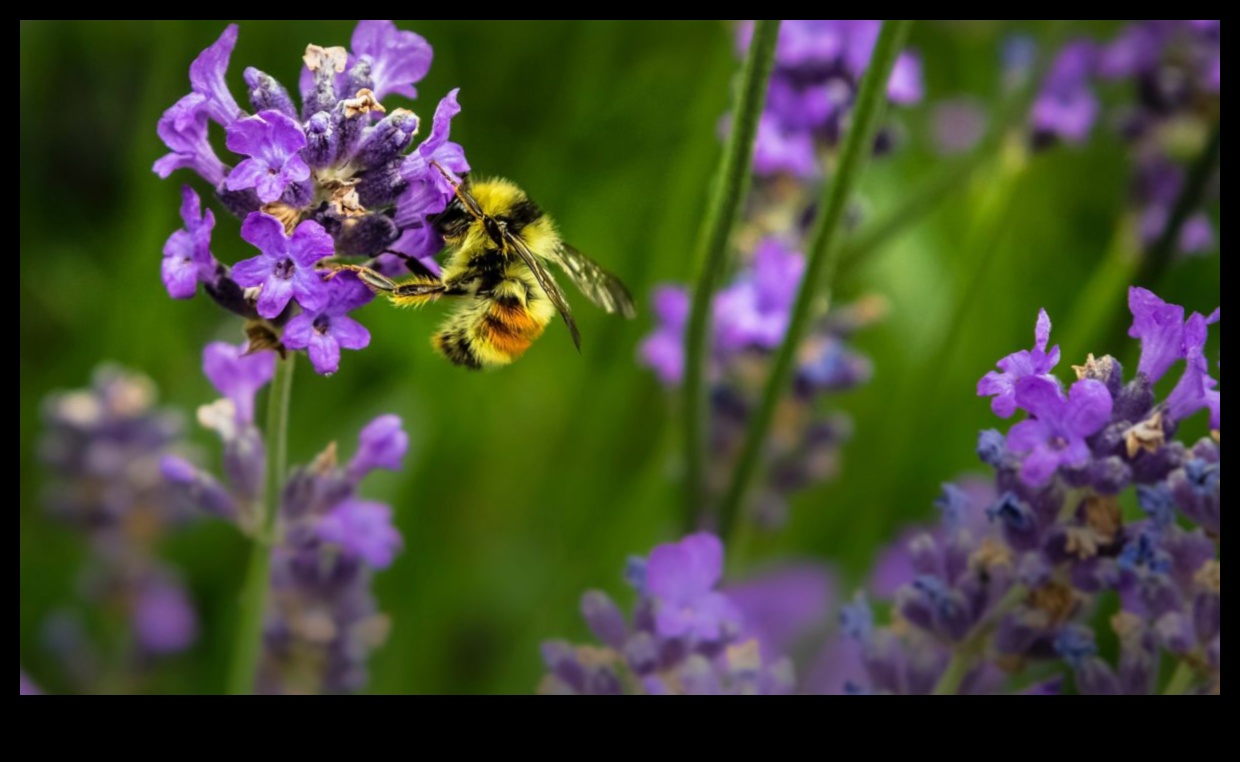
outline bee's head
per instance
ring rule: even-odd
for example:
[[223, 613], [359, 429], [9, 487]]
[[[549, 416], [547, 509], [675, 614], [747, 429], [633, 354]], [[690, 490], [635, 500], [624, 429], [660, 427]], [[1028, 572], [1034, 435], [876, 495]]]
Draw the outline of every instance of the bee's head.
[[457, 243], [465, 237], [471, 224], [475, 221], [473, 217], [458, 198], [454, 197], [443, 212], [428, 218], [435, 229], [446, 242], [451, 244]]

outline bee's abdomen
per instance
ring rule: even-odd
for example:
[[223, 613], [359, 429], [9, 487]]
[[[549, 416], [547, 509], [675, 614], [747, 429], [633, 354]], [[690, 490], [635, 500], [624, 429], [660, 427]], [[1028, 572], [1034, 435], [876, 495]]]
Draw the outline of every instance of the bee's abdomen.
[[433, 339], [434, 346], [446, 359], [460, 366], [476, 369], [506, 365], [521, 357], [543, 331], [548, 321], [539, 313], [529, 310], [528, 299], [518, 295], [524, 288], [518, 283], [506, 280], [496, 293], [469, 303], [452, 315], [442, 329]]

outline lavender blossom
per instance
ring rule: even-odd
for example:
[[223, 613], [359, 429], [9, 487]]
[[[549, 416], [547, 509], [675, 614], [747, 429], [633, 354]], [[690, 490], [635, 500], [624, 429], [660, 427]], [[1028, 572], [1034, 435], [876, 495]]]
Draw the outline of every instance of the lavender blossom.
[[327, 284], [328, 298], [320, 309], [314, 310], [302, 305], [305, 310], [290, 320], [285, 330], [284, 344], [291, 349], [306, 349], [316, 371], [327, 376], [338, 371], [341, 348], [359, 350], [369, 345], [370, 335], [367, 329], [347, 314], [351, 311], [371, 301], [374, 294], [352, 273], [342, 273]]
[[1034, 103], [1031, 117], [1035, 141], [1045, 143], [1058, 139], [1071, 143], [1084, 142], [1098, 117], [1099, 106], [1090, 81], [1094, 69], [1097, 50], [1092, 41], [1076, 40], [1064, 46], [1058, 53]]
[[[755, 147], [754, 169], [761, 176], [780, 174], [811, 180], [821, 176], [817, 155], [820, 149], [833, 147], [839, 140], [842, 125], [850, 110], [879, 32], [881, 22], [870, 20], [793, 20], [781, 22], [775, 62]], [[898, 57], [889, 79], [887, 93], [889, 100], [898, 105], [911, 105], [921, 101], [924, 94], [920, 57], [906, 50]], [[743, 22], [738, 28], [738, 50], [745, 51], [752, 36], [752, 22]]]
[[1060, 353], [1058, 345], [1046, 352], [1051, 328], [1051, 322], [1045, 310], [1040, 310], [1035, 329], [1035, 347], [1031, 350], [1022, 350], [1007, 356], [997, 363], [1003, 373], [989, 372], [978, 383], [977, 393], [981, 396], [993, 396], [991, 407], [995, 414], [1005, 418], [1011, 417], [1017, 410], [1016, 385], [1021, 378], [1039, 376], [1054, 380], [1048, 373], [1059, 363]]
[[582, 612], [591, 630], [604, 646], [574, 646], [563, 641], [546, 641], [541, 648], [546, 672], [539, 693], [589, 695], [641, 694], [728, 695], [789, 693], [794, 689], [791, 661], [767, 655], [757, 636], [741, 636], [746, 626], [736, 602], [716, 589], [722, 570], [722, 543], [712, 535], [701, 533], [655, 548], [647, 560], [637, 559], [629, 564], [639, 599], [629, 620], [604, 592], [592, 591], [582, 596]]
[[218, 266], [210, 250], [211, 235], [215, 222], [214, 216], [211, 210], [202, 213], [200, 198], [188, 185], [182, 188], [183, 201], [180, 213], [186, 227], [174, 232], [165, 243], [161, 268], [161, 277], [170, 296], [177, 299], [191, 298], [195, 293], [199, 282], [212, 283]]
[[112, 366], [96, 370], [91, 388], [51, 395], [44, 402], [45, 432], [40, 443], [40, 454], [52, 477], [47, 490], [47, 503], [55, 515], [78, 529], [90, 544], [92, 559], [89, 575], [84, 574], [80, 588], [91, 601], [124, 619], [120, 630], [133, 633], [131, 658], [139, 655], [158, 656], [182, 652], [195, 642], [198, 618], [186, 592], [176, 581], [176, 574], [156, 558], [157, 543], [191, 516], [180, 492], [163, 481], [160, 465], [182, 446], [183, 420], [176, 412], [155, 407], [155, 387], [149, 379]]
[[251, 157], [240, 162], [227, 177], [225, 187], [232, 192], [254, 188], [260, 201], [267, 203], [279, 200], [289, 185], [307, 180], [311, 171], [299, 153], [308, 143], [300, 125], [294, 120], [278, 111], [268, 110], [253, 116], [237, 120], [228, 129], [226, 145], [235, 153]]
[[[461, 176], [470, 169], [462, 148], [449, 140], [450, 122], [460, 110], [455, 89], [437, 104], [429, 136], [420, 144], [413, 143], [421, 120], [411, 110], [386, 108], [380, 100], [390, 96], [416, 97], [415, 85], [429, 70], [433, 51], [416, 33], [397, 29], [391, 21], [361, 21], [353, 32], [352, 49], [308, 45], [304, 58], [300, 109], [279, 80], [250, 66], [243, 73], [253, 114], [242, 109], [226, 87], [226, 74], [239, 29], [233, 24], [190, 65], [191, 91], [165, 112], [156, 129], [170, 152], [155, 162], [154, 171], [164, 178], [179, 169], [191, 169], [211, 185], [223, 206], [244, 220], [240, 233], [263, 254], [229, 266], [214, 262], [207, 248], [214, 219], [186, 206], [186, 227], [169, 239], [162, 268], [164, 284], [174, 298], [189, 298], [204, 281], [207, 293], [224, 308], [251, 320], [270, 321], [251, 330], [251, 349], [282, 347], [307, 350], [318, 373], [336, 372], [340, 348], [360, 349], [368, 343], [368, 333], [347, 314], [366, 300], [336, 300], [315, 267], [328, 257], [359, 257], [394, 278], [408, 273], [407, 261], [438, 272], [434, 257], [443, 245], [429, 221], [452, 199], [452, 187], [433, 163]], [[222, 161], [211, 146], [212, 123], [222, 127], [231, 158]]]
[[232, 345], [222, 342], [212, 342], [205, 347], [203, 353], [203, 371], [217, 391], [233, 402], [238, 422], [246, 424], [254, 422], [254, 399], [257, 392], [271, 380], [274, 374], [275, 356], [268, 352], [248, 353], [246, 344]]
[[28, 677], [24, 671], [19, 669], [19, 695], [41, 695], [43, 693], [35, 683]]

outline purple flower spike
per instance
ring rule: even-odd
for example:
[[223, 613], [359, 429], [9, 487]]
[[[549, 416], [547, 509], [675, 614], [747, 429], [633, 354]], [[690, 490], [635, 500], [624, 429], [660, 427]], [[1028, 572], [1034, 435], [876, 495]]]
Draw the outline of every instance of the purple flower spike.
[[916, 53], [908, 52], [903, 52], [898, 56], [891, 73], [887, 87], [887, 97], [893, 103], [904, 105], [914, 104], [920, 102], [924, 96], [921, 59]]
[[1089, 82], [1096, 56], [1096, 49], [1093, 43], [1082, 40], [1067, 44], [1060, 52], [1033, 105], [1032, 118], [1034, 129], [1041, 134], [1059, 138], [1071, 143], [1079, 143], [1086, 138], [1098, 116], [1099, 106]]
[[197, 637], [198, 627], [197, 616], [182, 587], [164, 579], [156, 579], [149, 582], [139, 593], [133, 614], [134, 629], [139, 643], [145, 651], [155, 654], [167, 654], [182, 651], [189, 647]]
[[380, 416], [368, 424], [359, 434], [359, 447], [348, 467], [348, 473], [356, 481], [374, 469], [379, 468], [395, 471], [400, 470], [401, 463], [408, 450], [409, 440], [399, 416], [389, 414]]
[[244, 342], [239, 345], [233, 345], [223, 342], [212, 342], [205, 347], [203, 353], [203, 371], [218, 392], [233, 401], [236, 409], [236, 418], [239, 423], [248, 424], [254, 421], [254, 400], [256, 392], [268, 383], [274, 375], [275, 353], [265, 351], [247, 355], [248, 344]]
[[1003, 418], [1011, 417], [1015, 413], [1017, 406], [1015, 390], [1020, 379], [1028, 377], [1041, 377], [1055, 383], [1050, 371], [1059, 363], [1060, 351], [1058, 344], [1047, 352], [1052, 322], [1043, 308], [1039, 313], [1035, 328], [1035, 347], [1031, 350], [1022, 350], [1011, 354], [996, 363], [1003, 372], [990, 371], [977, 383], [977, 396], [993, 396], [991, 406], [994, 413]]
[[432, 49], [425, 39], [413, 32], [399, 30], [391, 20], [362, 20], [357, 24], [351, 40], [352, 53], [360, 59], [369, 59], [375, 97], [381, 99], [390, 93], [416, 99], [417, 92], [413, 84], [421, 80], [428, 72], [432, 62]]
[[309, 220], [300, 223], [291, 238], [285, 236], [283, 224], [271, 216], [261, 212], [253, 212], [245, 220], [241, 229], [242, 238], [259, 249], [263, 254], [234, 264], [232, 275], [236, 283], [244, 287], [263, 287], [257, 301], [257, 312], [265, 318], [276, 318], [294, 297], [304, 310], [321, 309], [328, 301], [328, 287], [314, 267], [318, 260], [334, 255], [334, 245], [331, 237], [319, 223]]
[[1133, 286], [1129, 292], [1129, 307], [1134, 319], [1128, 333], [1130, 337], [1137, 338], [1141, 340], [1141, 354], [1137, 372], [1144, 373], [1151, 383], [1157, 382], [1176, 361], [1185, 357], [1184, 342], [1184, 307], [1167, 303], [1149, 290]]
[[423, 225], [427, 216], [443, 211], [454, 194], [453, 186], [430, 162], [435, 161], [445, 169], [458, 175], [468, 172], [470, 168], [461, 146], [449, 140], [451, 119], [462, 110], [456, 100], [460, 88], [450, 91], [438, 104], [433, 120], [431, 134], [402, 163], [399, 174], [410, 185], [398, 202], [395, 222], [402, 228]]
[[227, 130], [226, 145], [233, 152], [251, 157], [238, 164], [226, 178], [226, 188], [235, 191], [254, 187], [260, 200], [266, 204], [279, 199], [289, 185], [307, 180], [310, 175], [310, 169], [298, 152], [307, 145], [306, 137], [299, 123], [278, 111], [266, 110], [255, 116], [237, 120]]
[[773, 175], [783, 171], [797, 178], [811, 179], [817, 177], [820, 172], [812, 134], [803, 130], [789, 129], [782, 125], [778, 119], [765, 112], [760, 117], [754, 149], [753, 168], [758, 175]]
[[680, 383], [684, 372], [684, 331], [690, 308], [690, 297], [682, 287], [662, 286], [654, 290], [652, 308], [659, 322], [654, 333], [643, 341], [639, 348], [639, 356], [644, 363], [653, 369], [663, 383], [671, 387]]
[[164, 112], [157, 125], [157, 133], [171, 152], [155, 161], [152, 170], [162, 178], [167, 178], [173, 171], [183, 168], [192, 169], [213, 186], [217, 186], [225, 179], [226, 167], [216, 154], [208, 139], [208, 118], [203, 97], [195, 92], [185, 96]]
[[392, 509], [383, 503], [348, 498], [320, 520], [317, 529], [318, 536], [322, 541], [339, 545], [347, 552], [364, 560], [373, 567], [379, 569], [388, 567], [403, 544], [400, 534], [392, 525]]
[[338, 371], [341, 348], [357, 350], [367, 347], [371, 338], [368, 330], [355, 320], [347, 316], [348, 312], [371, 301], [373, 294], [353, 273], [344, 273], [330, 280], [328, 301], [321, 309], [305, 311], [290, 320], [284, 332], [283, 341], [288, 348], [306, 349], [317, 373], [329, 375]]
[[190, 66], [190, 79], [193, 92], [202, 95], [205, 99], [205, 111], [215, 121], [226, 128], [244, 114], [229, 91], [225, 79], [231, 55], [237, 41], [238, 29], [237, 24], [230, 24], [214, 44], [203, 50]]
[[1057, 382], [1038, 376], [1028, 376], [1017, 381], [1015, 392], [1016, 404], [1031, 413], [1032, 417], [1013, 426], [1007, 437], [1008, 450], [1023, 457], [1020, 473], [1022, 481], [1031, 486], [1039, 486], [1048, 482], [1060, 466], [1080, 467], [1090, 459], [1090, 451], [1085, 439], [1100, 430], [1111, 417], [1113, 401], [1105, 385], [1097, 380], [1085, 379], [1075, 382], [1065, 400]]
[[717, 294], [713, 306], [716, 328], [716, 345], [722, 351], [734, 351], [750, 346], [772, 349], [779, 346], [787, 329], [790, 311], [805, 265], [804, 257], [800, 253], [787, 248], [773, 238], [760, 242], [755, 252], [752, 274]]
[[184, 229], [175, 231], [164, 244], [161, 277], [170, 297], [177, 299], [190, 298], [195, 294], [198, 282], [212, 282], [217, 265], [210, 251], [210, 240], [215, 221], [213, 213], [209, 210], [202, 212], [200, 198], [187, 184], [182, 190], [183, 202], [181, 209], [181, 216], [184, 222]]
[[660, 636], [673, 638], [687, 636], [699, 641], [710, 642], [719, 640], [726, 634], [724, 630], [738, 625], [741, 615], [734, 603], [725, 595], [713, 590], [721, 578], [723, 570], [723, 547], [719, 538], [707, 533], [699, 533], [688, 536], [678, 543], [660, 545], [651, 552], [646, 571], [646, 587], [657, 602], [656, 630]]

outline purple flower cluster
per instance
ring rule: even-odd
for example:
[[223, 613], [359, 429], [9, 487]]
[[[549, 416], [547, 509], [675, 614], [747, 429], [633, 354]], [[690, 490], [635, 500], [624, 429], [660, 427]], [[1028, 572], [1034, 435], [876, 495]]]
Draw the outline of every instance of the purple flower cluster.
[[[711, 487], [722, 491], [731, 461], [739, 454], [750, 410], [757, 403], [767, 361], [782, 341], [804, 267], [804, 257], [775, 238], [763, 238], [754, 249], [752, 266], [741, 271], [732, 283], [716, 294], [712, 303], [713, 336], [710, 364], [712, 417], [710, 439], [713, 463], [718, 469]], [[845, 391], [869, 380], [870, 363], [847, 344], [852, 333], [872, 321], [882, 308], [872, 299], [852, 305], [839, 307], [818, 320], [803, 343], [793, 391], [788, 400], [788, 414], [776, 421], [775, 446], [768, 450], [768, 479], [759, 498], [759, 517], [770, 526], [782, 523], [789, 495], [832, 476], [836, 472], [839, 446], [850, 436], [850, 422], [845, 416], [817, 414], [817, 400], [826, 395]], [[659, 323], [638, 349], [640, 358], [669, 387], [681, 383], [684, 366], [684, 335], [690, 300], [685, 288], [664, 286], [655, 289], [653, 310]]]
[[[46, 429], [40, 442], [40, 454], [51, 475], [45, 497], [53, 514], [80, 530], [89, 541], [93, 557], [79, 587], [98, 608], [123, 612], [140, 655], [163, 655], [182, 651], [194, 643], [198, 629], [197, 615], [175, 571], [159, 560], [154, 546], [169, 532], [190, 517], [188, 509], [160, 478], [159, 461], [180, 447], [184, 429], [183, 418], [170, 410], [155, 408], [155, 387], [148, 378], [110, 366], [96, 371], [91, 388], [53, 394], [44, 401], [43, 414]], [[84, 673], [76, 676], [89, 683], [92, 677]]]
[[[241, 235], [260, 255], [228, 266], [217, 261], [209, 248], [216, 219], [190, 187], [183, 187], [183, 227], [168, 239], [160, 272], [171, 297], [192, 298], [200, 282], [220, 305], [245, 317], [266, 320], [273, 336], [282, 330], [284, 347], [306, 350], [317, 372], [329, 375], [338, 369], [341, 349], [364, 349], [370, 334], [347, 314], [371, 300], [371, 293], [350, 275], [330, 279], [316, 265], [330, 257], [364, 257], [393, 277], [413, 269], [439, 271], [433, 257], [443, 245], [427, 219], [445, 208], [454, 191], [433, 163], [458, 174], [469, 170], [462, 148], [448, 139], [451, 120], [460, 110], [455, 89], [439, 102], [428, 137], [414, 147], [421, 120], [406, 108], [387, 109], [379, 100], [391, 95], [415, 97], [414, 86], [429, 70], [433, 51], [424, 39], [387, 21], [361, 21], [353, 34], [351, 48], [307, 46], [300, 83], [301, 109], [277, 80], [252, 66], [243, 72], [252, 114], [240, 108], [224, 81], [239, 31], [233, 24], [190, 65], [191, 92], [165, 111], [156, 130], [170, 152], [154, 162], [154, 172], [165, 178], [177, 169], [190, 169], [211, 185], [222, 205], [242, 219]], [[224, 131], [224, 145], [236, 156], [229, 165], [216, 154], [208, 134], [213, 123]]]
[[[1142, 341], [1137, 373], [1128, 382], [1114, 357], [1090, 358], [1075, 368], [1077, 380], [1066, 390], [1053, 374], [1059, 349], [1047, 349], [1051, 324], [1044, 311], [1037, 321], [1034, 348], [1009, 355], [979, 382], [978, 391], [1001, 417], [1027, 414], [1006, 433], [983, 431], [977, 449], [982, 460], [996, 470], [992, 495], [947, 486], [938, 504], [943, 515], [937, 529], [917, 534], [884, 563], [904, 576], [894, 595], [893, 626], [877, 628], [864, 597], [845, 609], [842, 628], [857, 644], [864, 669], [848, 687], [859, 692], [924, 693], [942, 687], [950, 663], [966, 660], [948, 687], [955, 692], [992, 692], [1007, 688], [1031, 663], [1061, 660], [1073, 674], [1078, 693], [1147, 693], [1157, 690], [1159, 659], [1168, 654], [1184, 677], [1168, 685], [1172, 691], [1217, 692], [1220, 681], [1220, 395], [1204, 354], [1208, 328], [1220, 313], [1189, 315], [1144, 289], [1130, 290], [1131, 336]], [[1121, 646], [1115, 666], [1101, 660], [1089, 622], [1097, 612], [1099, 593], [1118, 591], [1123, 609], [1109, 619]], [[1189, 446], [1173, 439], [1182, 422], [1206, 410], [1213, 434]], [[1159, 400], [1153, 385], [1183, 360], [1179, 382]], [[1133, 493], [1144, 517], [1126, 519], [1120, 501], [1125, 492]], [[1047, 686], [1025, 679], [1028, 688], [1044, 693]]]
[[[784, 20], [780, 27], [774, 70], [770, 80], [766, 104], [759, 125], [754, 157], [754, 170], [760, 177], [785, 173], [805, 180], [822, 176], [819, 151], [836, 145], [881, 29], [880, 20]], [[904, 105], [920, 102], [923, 94], [920, 58], [913, 52], [902, 52], [898, 58], [887, 85], [887, 96], [892, 103]], [[753, 22], [743, 22], [738, 31], [738, 49], [743, 53], [748, 47], [753, 32]], [[890, 142], [880, 138], [879, 144]]]
[[[334, 442], [309, 465], [293, 469], [284, 486], [272, 544], [271, 596], [265, 626], [265, 650], [259, 676], [259, 689], [271, 693], [343, 692], [358, 689], [366, 682], [366, 656], [386, 636], [386, 618], [379, 613], [369, 587], [373, 570], [389, 567], [403, 543], [388, 505], [359, 498], [357, 491], [363, 477], [378, 468], [398, 470], [408, 447], [408, 437], [396, 415], [381, 415], [361, 430], [356, 454], [344, 465], [338, 463]], [[199, 409], [199, 422], [217, 432], [223, 442], [223, 481], [177, 456], [165, 456], [160, 464], [164, 480], [201, 511], [235, 521], [245, 532], [260, 532], [255, 512], [261, 498], [265, 443], [254, 423], [254, 396], [273, 377], [275, 357], [271, 352], [247, 354], [246, 345], [208, 344], [203, 357], [204, 372], [224, 398]]]
[[563, 641], [547, 641], [541, 648], [547, 673], [540, 687], [541, 693], [587, 695], [643, 694], [648, 695], [780, 695], [796, 690], [791, 660], [782, 655], [806, 632], [821, 622], [832, 594], [831, 577], [817, 567], [794, 567], [733, 588], [719, 589], [723, 568], [723, 545], [715, 535], [698, 532], [677, 542], [657, 546], [646, 559], [631, 558], [625, 578], [636, 591], [637, 599], [631, 618], [627, 618], [609, 596], [599, 591], [588, 591], [581, 600], [582, 615], [601, 646], [575, 646]]
[[[1151, 245], [1161, 237], [1186, 178], [1180, 158], [1199, 150], [1220, 110], [1221, 25], [1219, 21], [1142, 20], [1129, 23], [1109, 44], [1079, 38], [1061, 48], [1040, 88], [1030, 116], [1034, 145], [1048, 145], [1058, 141], [1082, 143], [1102, 114], [1096, 90], [1100, 83], [1123, 82], [1133, 89], [1126, 106], [1116, 117], [1122, 133], [1132, 143], [1136, 167], [1132, 196], [1140, 215], [1139, 232], [1144, 245]], [[1175, 244], [1183, 254], [1206, 252], [1215, 244], [1212, 224], [1203, 210], [1198, 210], [1185, 223]]]

